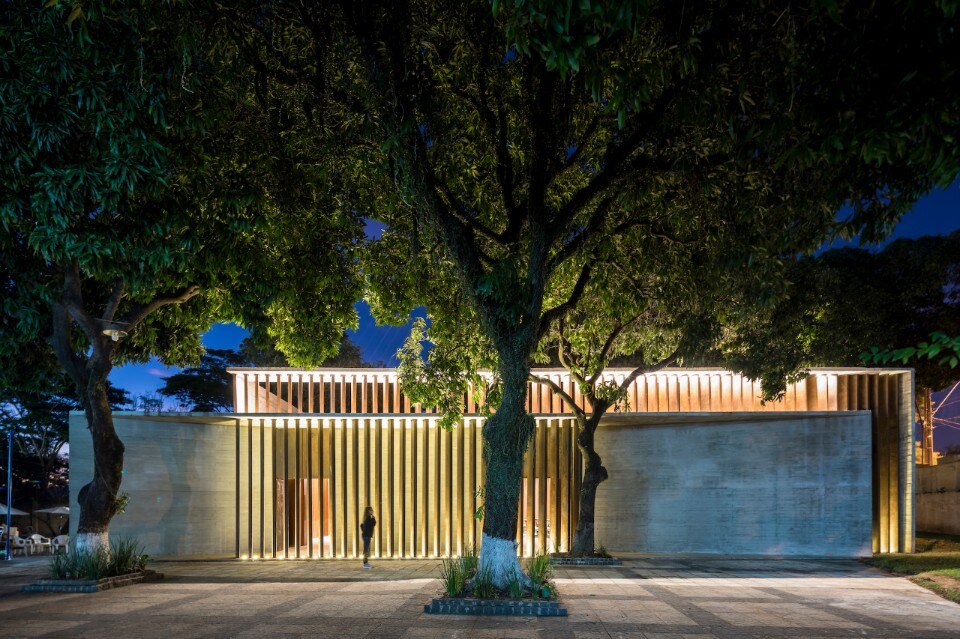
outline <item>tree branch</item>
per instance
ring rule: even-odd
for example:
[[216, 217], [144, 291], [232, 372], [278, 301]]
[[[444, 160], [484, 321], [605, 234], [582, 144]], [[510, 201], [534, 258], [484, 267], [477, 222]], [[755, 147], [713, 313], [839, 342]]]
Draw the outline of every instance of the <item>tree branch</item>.
[[58, 360], [79, 391], [83, 390], [86, 385], [86, 378], [84, 361], [73, 348], [71, 341], [71, 323], [69, 313], [61, 303], [55, 302], [51, 303], [52, 311], [52, 333], [50, 337], [50, 341]]
[[620, 191], [610, 194], [599, 203], [585, 226], [564, 244], [550, 260], [547, 267], [548, 273], [553, 273], [563, 262], [571, 257], [585, 245], [589, 239], [601, 229], [608, 212]]
[[139, 324], [151, 314], [160, 308], [171, 305], [178, 305], [188, 301], [200, 293], [200, 288], [195, 285], [191, 285], [170, 297], [158, 298], [146, 304], [138, 305], [132, 309], [125, 317], [124, 322], [126, 325], [125, 331], [129, 333], [133, 331]]
[[104, 311], [103, 319], [108, 320], [112, 320], [113, 319], [123, 295], [124, 289], [125, 287], [122, 278], [117, 278], [114, 288], [109, 298]]
[[564, 302], [543, 313], [540, 323], [538, 339], [541, 339], [549, 330], [553, 322], [574, 308], [579, 301], [583, 294], [592, 272], [592, 264], [588, 263], [583, 268], [568, 299]]
[[101, 323], [87, 311], [84, 306], [80, 281], [79, 263], [74, 259], [70, 266], [63, 269], [63, 284], [61, 296], [61, 302], [66, 309], [83, 331], [92, 346], [96, 347], [103, 337]]
[[528, 377], [529, 381], [547, 386], [555, 393], [559, 395], [572, 411], [578, 420], [582, 424], [585, 418], [585, 411], [577, 405], [574, 399], [558, 384], [548, 378], [537, 376], [531, 372]]
[[679, 350], [675, 350], [672, 354], [653, 365], [648, 366], [642, 365], [633, 370], [624, 380], [620, 385], [617, 392], [622, 396], [637, 377], [643, 374], [654, 373], [676, 362], [679, 357]]

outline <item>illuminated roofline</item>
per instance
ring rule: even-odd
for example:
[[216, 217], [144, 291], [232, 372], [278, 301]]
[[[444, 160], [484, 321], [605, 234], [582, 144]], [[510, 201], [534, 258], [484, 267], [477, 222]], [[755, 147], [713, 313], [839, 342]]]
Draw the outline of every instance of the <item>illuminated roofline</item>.
[[[302, 373], [342, 374], [366, 374], [397, 375], [397, 368], [361, 368], [327, 367], [306, 368], [296, 367], [230, 367], [225, 370], [232, 375], [248, 373], [279, 374]], [[810, 374], [897, 374], [912, 373], [915, 369], [909, 368], [855, 367], [812, 367], [805, 370]], [[718, 367], [671, 368], [662, 369], [645, 375], [653, 375], [711, 373], [722, 373], [734, 375], [742, 375], [742, 373]], [[568, 374], [565, 368], [535, 368], [530, 372], [549, 374]], [[603, 373], [614, 373], [629, 374], [635, 369], [631, 367], [609, 367]], [[492, 374], [487, 370], [481, 370], [479, 374]]]

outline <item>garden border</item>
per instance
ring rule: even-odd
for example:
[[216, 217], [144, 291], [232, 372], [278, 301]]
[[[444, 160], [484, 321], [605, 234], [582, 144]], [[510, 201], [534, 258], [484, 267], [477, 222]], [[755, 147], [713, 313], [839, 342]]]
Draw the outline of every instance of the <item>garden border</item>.
[[438, 597], [432, 599], [432, 603], [423, 605], [425, 614], [446, 615], [496, 616], [548, 616], [567, 617], [567, 608], [561, 606], [559, 601], [537, 600], [460, 598]]
[[93, 580], [37, 579], [34, 583], [23, 586], [21, 591], [28, 592], [93, 593], [140, 583], [156, 581], [164, 578], [163, 574], [152, 570], [144, 570], [139, 572]]

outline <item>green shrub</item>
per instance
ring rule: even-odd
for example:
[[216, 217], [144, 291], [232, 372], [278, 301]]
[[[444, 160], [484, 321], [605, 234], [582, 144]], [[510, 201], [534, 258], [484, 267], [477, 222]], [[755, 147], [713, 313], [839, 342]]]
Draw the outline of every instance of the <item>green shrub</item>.
[[496, 593], [496, 588], [493, 582], [492, 571], [487, 567], [480, 567], [474, 575], [473, 584], [473, 595], [478, 598], [483, 599], [489, 599], [494, 597]]
[[509, 582], [507, 586], [507, 595], [513, 599], [519, 599], [524, 597], [525, 593], [525, 588], [518, 577], [514, 575]]
[[603, 544], [601, 543], [596, 547], [595, 552], [595, 556], [603, 558], [610, 558], [611, 556]]
[[146, 564], [147, 556], [144, 552], [143, 546], [136, 538], [119, 538], [117, 541], [111, 544], [110, 553], [110, 557], [111, 571], [116, 575], [127, 574], [143, 570]]
[[141, 571], [145, 567], [147, 556], [143, 552], [143, 545], [135, 539], [120, 538], [111, 544], [110, 549], [99, 547], [93, 550], [73, 548], [62, 554], [58, 554], [51, 557], [49, 568], [52, 579], [94, 580]]
[[535, 589], [549, 580], [552, 575], [552, 570], [550, 562], [550, 556], [546, 554], [538, 554], [527, 560], [527, 574], [531, 581], [533, 588]]
[[477, 569], [479, 561], [479, 554], [477, 549], [471, 546], [464, 547], [464, 550], [461, 559], [466, 577], [468, 579], [474, 575]]
[[467, 575], [464, 569], [464, 563], [461, 558], [450, 559], [442, 560], [440, 576], [445, 590], [449, 597], [458, 597], [464, 589], [467, 579]]

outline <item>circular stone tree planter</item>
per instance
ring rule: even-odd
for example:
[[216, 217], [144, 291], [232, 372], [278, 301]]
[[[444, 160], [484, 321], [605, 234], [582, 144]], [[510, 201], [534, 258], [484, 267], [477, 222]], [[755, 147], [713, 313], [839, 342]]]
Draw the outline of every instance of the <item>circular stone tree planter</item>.
[[450, 615], [489, 616], [550, 616], [567, 617], [567, 609], [561, 606], [559, 601], [553, 600], [486, 599], [439, 597], [433, 599], [431, 603], [424, 606], [425, 614]]
[[94, 580], [37, 579], [34, 583], [22, 587], [23, 592], [56, 592], [79, 593], [92, 593], [135, 584], [163, 579], [163, 574], [150, 570], [143, 571]]

